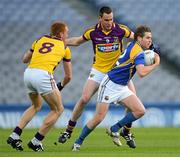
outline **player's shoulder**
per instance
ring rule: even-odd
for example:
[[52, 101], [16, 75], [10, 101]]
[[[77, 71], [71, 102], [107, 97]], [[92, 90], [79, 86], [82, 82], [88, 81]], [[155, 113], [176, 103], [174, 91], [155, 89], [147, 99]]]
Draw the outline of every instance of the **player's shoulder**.
[[65, 46], [65, 50], [66, 52], [70, 52], [71, 54], [71, 50], [69, 46]]
[[35, 40], [36, 42], [40, 41], [44, 41], [51, 38], [49, 35], [43, 35], [39, 37]]
[[127, 48], [126, 49], [130, 51], [132, 53], [133, 52], [137, 52], [135, 53], [143, 51], [142, 47], [140, 45], [137, 41], [134, 41], [127, 43], [126, 47], [127, 45]]
[[43, 35], [38, 37], [33, 41], [37, 43], [38, 41], [44, 39], [42, 38], [46, 36], [47, 35]]
[[51, 36], [46, 34], [43, 35], [38, 38], [38, 40], [46, 38], [51, 38]]
[[85, 31], [85, 34], [87, 32], [91, 32], [95, 30], [96, 29], [96, 25], [88, 27]]
[[39, 44], [39, 40], [40, 42], [44, 36], [45, 35], [41, 36], [35, 39], [32, 44], [34, 47], [38, 42]]
[[128, 26], [123, 24], [118, 24], [120, 23], [117, 24], [119, 28], [124, 29], [130, 30]]
[[134, 57], [137, 56], [143, 52], [143, 50], [141, 46], [140, 46], [138, 42], [134, 41], [131, 43], [131, 46], [127, 46], [130, 48], [130, 56]]
[[43, 35], [40, 40], [43, 42], [47, 42], [55, 44], [64, 43], [61, 38], [49, 35]]
[[133, 50], [137, 51], [138, 52], [144, 51], [143, 50], [141, 46], [137, 41], [133, 41], [134, 43]]

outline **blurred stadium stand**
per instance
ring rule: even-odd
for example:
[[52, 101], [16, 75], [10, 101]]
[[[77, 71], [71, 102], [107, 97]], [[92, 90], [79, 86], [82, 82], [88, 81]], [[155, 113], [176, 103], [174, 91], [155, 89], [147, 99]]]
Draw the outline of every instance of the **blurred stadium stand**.
[[[180, 0], [164, 0], [163, 2], [160, 0], [139, 0], [138, 2], [134, 0], [113, 0], [113, 2], [108, 0], [90, 0], [86, 3], [88, 1], [76, 0], [77, 1], [69, 0], [32, 0], [28, 1], [20, 0], [13, 0], [9, 1], [5, 0], [1, 0], [0, 5], [1, 14], [0, 19], [0, 23], [1, 27], [0, 32], [0, 56], [0, 65], [1, 69], [0, 80], [0, 87], [1, 91], [0, 98], [0, 104], [28, 104], [29, 102], [25, 90], [23, 82], [23, 73], [26, 66], [22, 64], [21, 59], [25, 51], [30, 48], [32, 42], [41, 35], [48, 33], [50, 24], [55, 20], [60, 20], [64, 21], [69, 25], [70, 31], [70, 36], [80, 36], [86, 28], [95, 24], [98, 20], [97, 9], [103, 5], [110, 5], [113, 9], [116, 20], [120, 23], [126, 24], [132, 29], [141, 24], [149, 25], [152, 29], [155, 41], [161, 46], [162, 56], [162, 63], [160, 67], [147, 77], [140, 80], [136, 77], [133, 79], [136, 86], [138, 96], [145, 102], [151, 102], [164, 103], [162, 102], [176, 103], [180, 103], [180, 96], [179, 92], [180, 86], [180, 48], [179, 44], [180, 34], [179, 30], [180, 26], [180, 17], [179, 13], [180, 7]], [[81, 94], [83, 86], [88, 76], [93, 58], [93, 53], [91, 43], [89, 42], [81, 46], [72, 48], [73, 78], [72, 82], [64, 89], [62, 93], [64, 103], [74, 103], [77, 101]], [[62, 77], [61, 67], [56, 70], [56, 80], [60, 80]], [[94, 97], [91, 102], [96, 102], [96, 97]]]

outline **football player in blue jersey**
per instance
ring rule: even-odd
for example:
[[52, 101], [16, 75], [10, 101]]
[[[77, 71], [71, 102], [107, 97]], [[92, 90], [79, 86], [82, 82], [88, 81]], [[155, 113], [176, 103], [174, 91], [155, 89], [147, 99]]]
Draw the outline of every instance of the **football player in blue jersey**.
[[85, 139], [92, 131], [104, 118], [108, 110], [110, 104], [114, 102], [123, 104], [124, 106], [128, 108], [130, 112], [127, 113], [123, 118], [106, 130], [107, 134], [111, 137], [114, 144], [121, 147], [121, 143], [119, 139], [119, 130], [124, 126], [129, 123], [131, 123], [135, 121], [141, 117], [145, 114], [145, 108], [143, 104], [139, 98], [128, 88], [128, 83], [136, 72], [140, 77], [144, 77], [154, 70], [160, 63], [160, 59], [159, 55], [155, 52], [155, 60], [154, 64], [146, 66], [144, 64], [144, 50], [149, 49], [152, 43], [152, 36], [151, 29], [146, 26], [139, 26], [136, 30], [134, 36], [134, 40], [130, 43], [122, 54], [118, 59], [113, 69], [108, 72], [105, 76], [101, 82], [98, 92], [98, 97], [97, 102], [96, 111], [92, 119], [88, 121], [88, 122], [84, 127], [80, 135], [76, 140], [72, 147], [72, 151], [79, 151], [82, 144]]
[[[93, 45], [94, 55], [94, 60], [91, 71], [87, 80], [84, 86], [82, 94], [80, 98], [76, 104], [74, 108], [66, 129], [60, 136], [58, 140], [60, 143], [64, 143], [70, 138], [73, 131], [76, 125], [77, 120], [81, 115], [85, 106], [91, 98], [97, 91], [102, 80], [107, 72], [112, 69], [114, 65], [123, 51], [123, 38], [129, 38], [134, 39], [134, 34], [127, 26], [120, 24], [114, 22], [113, 17], [113, 12], [111, 8], [107, 6], [103, 6], [99, 11], [99, 19], [98, 23], [94, 26], [86, 30], [82, 36], [69, 38], [67, 41], [67, 46], [77, 46], [87, 41], [91, 40]], [[121, 131], [121, 135], [126, 139], [127, 143], [131, 148], [135, 148], [136, 146], [135, 142], [130, 130], [132, 124], [130, 123], [126, 125]], [[132, 81], [129, 81], [128, 84], [129, 89], [135, 93], [136, 93], [134, 85]]]

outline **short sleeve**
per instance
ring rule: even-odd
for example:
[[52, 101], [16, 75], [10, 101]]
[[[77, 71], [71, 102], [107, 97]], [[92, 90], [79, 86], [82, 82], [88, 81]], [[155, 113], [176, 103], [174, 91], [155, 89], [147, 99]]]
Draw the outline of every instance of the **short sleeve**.
[[144, 52], [142, 52], [138, 54], [137, 55], [134, 59], [134, 63], [135, 65], [142, 64], [144, 65]]
[[131, 31], [127, 26], [119, 24], [121, 25], [118, 26], [121, 26], [119, 27], [125, 31], [125, 37], [128, 38], [130, 37], [131, 33]]
[[36, 44], [38, 40], [36, 40], [32, 43], [30, 51], [33, 52]]
[[69, 47], [66, 47], [65, 51], [65, 55], [63, 59], [63, 61], [70, 62], [71, 60], [71, 51]]
[[85, 40], [91, 40], [91, 35], [90, 37], [91, 32], [95, 29], [94, 28], [90, 28], [88, 29], [84, 32], [83, 37]]

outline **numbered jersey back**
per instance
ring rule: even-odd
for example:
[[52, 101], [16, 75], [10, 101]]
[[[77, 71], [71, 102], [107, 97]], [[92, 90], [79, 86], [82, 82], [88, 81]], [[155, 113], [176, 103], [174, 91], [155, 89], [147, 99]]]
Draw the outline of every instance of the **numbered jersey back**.
[[30, 63], [28, 67], [31, 68], [36, 68], [48, 71], [48, 72], [53, 73], [53, 72], [55, 68], [59, 62], [60, 61], [65, 57], [66, 53], [64, 43], [60, 39], [56, 38], [52, 38], [49, 36], [44, 36], [37, 40], [32, 44], [32, 48], [31, 49], [33, 52], [32, 58]]

